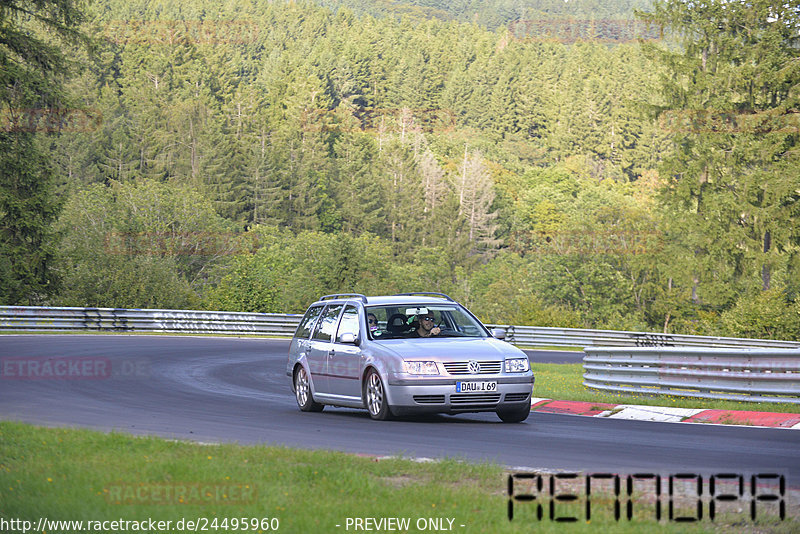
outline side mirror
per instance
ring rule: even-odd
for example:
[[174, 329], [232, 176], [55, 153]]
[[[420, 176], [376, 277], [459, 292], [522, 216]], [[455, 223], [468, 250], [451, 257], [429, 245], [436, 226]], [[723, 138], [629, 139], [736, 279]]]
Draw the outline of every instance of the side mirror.
[[505, 340], [506, 336], [506, 330], [502, 328], [494, 328], [490, 331], [493, 337], [501, 340]]
[[360, 339], [353, 333], [346, 332], [339, 335], [338, 340], [339, 343], [348, 344], [353, 344], [357, 346], [360, 345]]

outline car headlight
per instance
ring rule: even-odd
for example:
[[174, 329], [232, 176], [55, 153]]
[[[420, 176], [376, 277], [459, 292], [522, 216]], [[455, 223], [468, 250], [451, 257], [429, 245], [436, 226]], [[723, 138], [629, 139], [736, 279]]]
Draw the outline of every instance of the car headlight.
[[439, 374], [439, 372], [435, 361], [403, 361], [403, 371], [408, 374], [425, 375], [434, 375]]
[[529, 362], [528, 358], [516, 358], [512, 359], [505, 359], [505, 372], [510, 373], [527, 372], [529, 369]]

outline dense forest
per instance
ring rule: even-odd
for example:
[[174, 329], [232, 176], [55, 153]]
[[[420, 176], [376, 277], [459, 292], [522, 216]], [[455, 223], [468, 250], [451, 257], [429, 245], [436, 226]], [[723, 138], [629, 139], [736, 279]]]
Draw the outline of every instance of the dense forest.
[[233, 311], [300, 312], [320, 294], [336, 292], [444, 291], [466, 304], [483, 319], [495, 323], [626, 329], [800, 339], [800, 200], [798, 103], [800, 7], [797, 2], [575, 1], [408, 1], [228, 2], [213, 6], [203, 2], [97, 0], [79, 12], [71, 0], [37, 3], [44, 16], [36, 17], [33, 2], [13, 2], [0, 10], [0, 216], [0, 304], [212, 309]]

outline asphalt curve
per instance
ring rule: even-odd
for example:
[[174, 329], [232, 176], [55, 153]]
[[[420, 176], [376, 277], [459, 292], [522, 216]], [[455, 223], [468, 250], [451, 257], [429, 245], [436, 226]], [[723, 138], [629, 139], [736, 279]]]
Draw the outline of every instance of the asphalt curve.
[[[228, 338], [106, 335], [0, 335], [0, 419], [56, 426], [72, 426], [155, 435], [206, 442], [239, 442], [330, 449], [380, 455], [400, 454], [417, 457], [450, 457], [497, 462], [507, 466], [554, 470], [626, 473], [697, 473], [784, 474], [790, 487], [800, 487], [800, 432], [791, 430], [643, 422], [533, 413], [524, 424], [502, 424], [494, 414], [443, 415], [386, 422], [371, 421], [365, 411], [330, 408], [321, 413], [300, 413], [284, 373], [288, 340]], [[68, 378], [49, 376], [44, 370], [47, 359], [52, 367], [57, 361], [81, 362], [83, 376]]]

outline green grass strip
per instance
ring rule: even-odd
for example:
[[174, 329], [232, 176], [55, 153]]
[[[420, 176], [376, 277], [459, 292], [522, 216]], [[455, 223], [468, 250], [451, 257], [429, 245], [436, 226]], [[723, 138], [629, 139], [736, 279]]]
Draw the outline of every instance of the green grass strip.
[[[507, 472], [498, 465], [468, 463], [452, 459], [433, 463], [421, 463], [403, 459], [377, 459], [327, 451], [310, 451], [266, 446], [206, 445], [122, 434], [70, 429], [42, 428], [4, 421], [0, 425], [0, 518], [36, 521], [42, 516], [52, 520], [114, 521], [172, 521], [169, 532], [188, 531], [175, 528], [179, 520], [207, 521], [207, 532], [245, 532], [242, 526], [256, 518], [259, 527], [246, 532], [273, 532], [260, 519], [278, 519], [280, 533], [335, 533], [356, 532], [347, 526], [347, 518], [409, 518], [409, 532], [432, 531], [429, 519], [440, 520], [439, 526], [449, 526], [447, 519], [453, 519], [452, 532], [475, 533], [560, 532], [719, 532], [721, 528], [750, 523], [746, 513], [693, 524], [658, 522], [653, 518], [614, 521], [611, 497], [595, 497], [592, 519], [586, 523], [584, 512], [585, 500], [558, 505], [558, 514], [579, 516], [579, 523], [567, 524], [549, 520], [547, 504], [542, 521], [536, 519], [532, 503], [517, 503], [515, 521], [507, 520]], [[800, 526], [793, 516], [781, 522], [774, 516], [764, 516], [765, 531], [793, 532]], [[417, 528], [418, 520], [425, 520], [426, 530]], [[47, 533], [70, 532], [74, 530], [52, 530]], [[234, 517], [239, 521], [237, 529], [233, 529]], [[216, 518], [217, 529], [210, 528]], [[642, 508], [653, 507], [645, 501]]]

